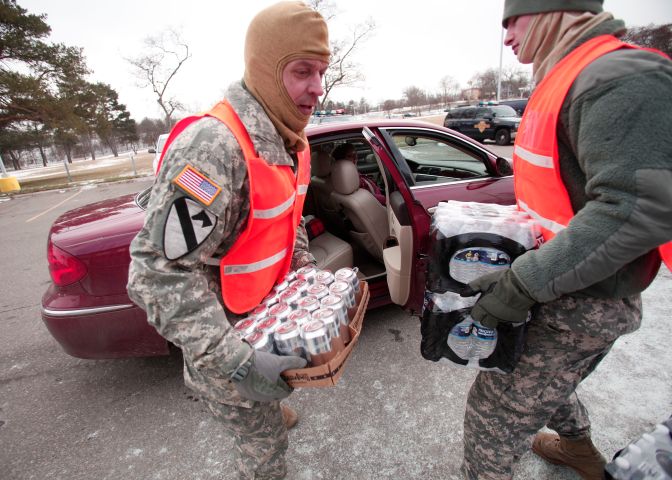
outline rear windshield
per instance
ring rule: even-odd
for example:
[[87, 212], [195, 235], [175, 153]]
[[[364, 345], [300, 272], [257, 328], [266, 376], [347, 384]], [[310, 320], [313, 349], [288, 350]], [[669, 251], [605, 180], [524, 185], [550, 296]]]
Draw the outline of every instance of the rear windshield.
[[157, 147], [156, 149], [157, 153], [161, 153], [166, 142], [168, 138], [168, 135], [160, 135], [157, 142]]
[[499, 105], [501, 106], [490, 107], [492, 108], [492, 112], [498, 117], [516, 117], [517, 115], [516, 111], [511, 107], [506, 105]]

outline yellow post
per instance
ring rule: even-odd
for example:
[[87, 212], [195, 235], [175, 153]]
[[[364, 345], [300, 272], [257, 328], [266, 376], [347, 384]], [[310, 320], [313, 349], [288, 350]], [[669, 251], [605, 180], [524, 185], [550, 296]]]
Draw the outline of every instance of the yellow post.
[[5, 193], [16, 191], [20, 191], [20, 186], [18, 180], [14, 177], [0, 177], [0, 192]]

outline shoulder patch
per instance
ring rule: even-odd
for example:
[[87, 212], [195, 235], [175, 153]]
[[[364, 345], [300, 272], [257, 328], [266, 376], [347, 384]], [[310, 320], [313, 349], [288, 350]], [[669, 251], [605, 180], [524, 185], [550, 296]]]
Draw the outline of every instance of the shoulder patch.
[[171, 182], [191, 197], [205, 205], [209, 206], [220, 192], [221, 188], [207, 177], [190, 165], [187, 165]]
[[203, 208], [200, 204], [186, 197], [182, 197], [175, 200], [169, 211], [164, 228], [163, 247], [165, 257], [170, 260], [175, 260], [194, 250], [205, 241], [217, 224], [217, 217]]

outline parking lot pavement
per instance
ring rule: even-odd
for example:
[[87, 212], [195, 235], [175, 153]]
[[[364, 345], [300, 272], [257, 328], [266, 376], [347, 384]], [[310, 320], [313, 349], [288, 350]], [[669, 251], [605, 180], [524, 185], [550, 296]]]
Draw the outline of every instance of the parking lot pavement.
[[[65, 354], [50, 336], [39, 318], [39, 299], [48, 281], [44, 249], [47, 231], [54, 217], [72, 206], [141, 189], [147, 182], [110, 184], [85, 191], [62, 206], [27, 224], [27, 220], [72, 193], [55, 191], [17, 197], [0, 205], [0, 242], [4, 249], [0, 307], [0, 478], [15, 480], [41, 479], [88, 480], [93, 478], [113, 480], [236, 479], [230, 457], [231, 439], [183, 383], [180, 355], [158, 358], [97, 361], [75, 359]], [[299, 411], [300, 423], [290, 433], [289, 480], [459, 479], [462, 445], [462, 425], [466, 394], [476, 372], [422, 360], [419, 353], [419, 321], [396, 307], [390, 306], [367, 312], [361, 337], [337, 386], [330, 388], [297, 390], [287, 401]], [[672, 349], [668, 348], [672, 332], [672, 276], [665, 269], [644, 294], [644, 320], [641, 330], [622, 338], [592, 376], [578, 389], [591, 414], [595, 443], [609, 456], [672, 414]], [[514, 480], [571, 480], [579, 477], [559, 467], [549, 466], [529, 453], [522, 458]]]
[[[467, 392], [475, 375], [473, 371], [429, 362], [422, 359], [419, 352], [420, 333], [418, 319], [409, 317], [393, 306], [367, 313], [362, 335], [340, 383], [334, 388], [322, 390], [300, 390], [290, 401], [303, 415], [299, 429], [290, 436], [290, 478], [305, 479], [317, 478], [408, 479], [458, 479], [462, 450], [462, 423]], [[579, 387], [579, 394], [589, 410], [593, 424], [593, 440], [605, 454], [610, 456], [672, 414], [672, 352], [669, 346], [672, 324], [667, 313], [672, 307], [672, 276], [665, 269], [645, 294], [645, 317], [641, 330], [621, 338], [596, 372]], [[568, 480], [579, 478], [568, 470], [547, 464], [528, 452], [521, 460], [515, 475], [516, 480], [549, 479]]]

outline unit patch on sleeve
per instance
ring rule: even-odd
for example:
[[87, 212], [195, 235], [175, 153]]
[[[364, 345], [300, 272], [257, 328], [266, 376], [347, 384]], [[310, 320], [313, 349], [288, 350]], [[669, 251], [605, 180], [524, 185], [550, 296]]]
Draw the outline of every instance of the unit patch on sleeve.
[[220, 192], [221, 188], [204, 175], [190, 165], [188, 165], [171, 181], [177, 186], [195, 199], [207, 206], [209, 206]]
[[175, 200], [170, 210], [165, 224], [163, 241], [164, 253], [167, 259], [172, 260], [179, 258], [192, 251], [202, 244], [215, 227], [217, 223], [217, 217], [203, 208], [200, 204], [186, 197], [182, 197]]

